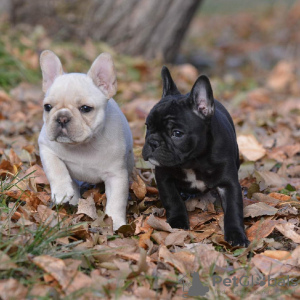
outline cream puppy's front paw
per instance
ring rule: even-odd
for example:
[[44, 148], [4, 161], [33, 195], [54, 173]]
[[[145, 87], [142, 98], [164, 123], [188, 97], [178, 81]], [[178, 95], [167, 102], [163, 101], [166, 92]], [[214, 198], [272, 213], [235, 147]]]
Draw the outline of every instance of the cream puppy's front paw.
[[120, 216], [112, 215], [111, 215], [107, 214], [112, 217], [113, 223], [113, 230], [115, 231], [119, 229], [122, 225], [126, 225], [126, 221], [125, 218], [121, 218]]
[[51, 196], [52, 200], [55, 204], [61, 204], [69, 202], [70, 204], [75, 205], [78, 203], [79, 196], [75, 189], [71, 186], [64, 185], [60, 185], [60, 186], [52, 188]]

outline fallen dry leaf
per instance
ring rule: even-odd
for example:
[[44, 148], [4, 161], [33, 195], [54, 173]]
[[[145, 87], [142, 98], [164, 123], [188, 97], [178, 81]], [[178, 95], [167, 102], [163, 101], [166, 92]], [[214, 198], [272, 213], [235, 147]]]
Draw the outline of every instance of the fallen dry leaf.
[[267, 195], [273, 198], [277, 199], [281, 201], [287, 201], [291, 199], [291, 196], [283, 194], [272, 192], [274, 193], [269, 193], [271, 194]]
[[191, 239], [192, 237], [193, 242], [197, 243], [200, 242], [209, 237], [214, 233], [217, 231], [217, 225], [214, 223], [212, 223], [207, 226], [205, 226], [202, 230], [204, 231], [202, 232], [191, 231], [190, 233]]
[[263, 202], [259, 202], [246, 206], [244, 209], [244, 217], [248, 217], [250, 216], [253, 218], [258, 216], [269, 215], [275, 215], [278, 210], [278, 209], [275, 208]]
[[56, 279], [67, 294], [71, 293], [82, 288], [86, 288], [90, 286], [92, 282], [91, 278], [84, 274], [78, 271], [77, 270], [82, 261], [72, 259], [64, 260], [46, 255], [42, 255], [33, 258], [33, 262]]
[[139, 175], [137, 175], [137, 181], [134, 181], [131, 186], [131, 188], [136, 196], [137, 196], [137, 198], [141, 200], [144, 199], [147, 192], [147, 188], [146, 185]]
[[196, 259], [200, 265], [204, 270], [208, 271], [211, 267], [213, 265], [223, 268], [227, 267], [227, 262], [223, 254], [222, 253], [215, 250], [212, 244], [204, 244], [198, 243], [196, 244], [190, 244], [189, 248], [191, 252], [195, 254]]
[[84, 214], [90, 217], [91, 219], [96, 220], [98, 217], [96, 209], [94, 200], [93, 195], [91, 195], [86, 199], [79, 199], [78, 208], [76, 214]]
[[184, 242], [189, 233], [186, 231], [179, 231], [171, 233], [166, 237], [165, 241], [165, 245], [168, 246], [175, 245], [180, 246], [184, 246]]
[[60, 214], [43, 205], [38, 205], [37, 210], [39, 217], [43, 224], [47, 226], [54, 227], [60, 222], [62, 221], [63, 217], [64, 216]]
[[166, 263], [167, 263], [174, 267], [180, 272], [185, 275], [187, 271], [185, 266], [183, 262], [175, 257], [167, 248], [166, 246], [160, 246], [159, 253], [159, 259]]
[[7, 254], [2, 251], [0, 251], [0, 270], [7, 270], [17, 268], [17, 266], [10, 258]]
[[271, 194], [267, 195], [260, 193], [254, 193], [252, 196], [252, 198], [259, 201], [259, 202], [263, 202], [271, 206], [276, 206], [278, 204], [279, 200], [274, 198], [269, 195]]
[[189, 215], [190, 227], [194, 230], [196, 230], [198, 227], [214, 218], [216, 216], [213, 214], [211, 214], [207, 212], [201, 213], [196, 212]]
[[276, 220], [268, 219], [264, 220], [260, 220], [256, 222], [256, 223], [246, 230], [246, 234], [249, 240], [250, 241], [259, 240], [270, 235], [273, 231], [275, 227], [280, 221]]
[[295, 242], [296, 243], [300, 243], [300, 236], [299, 234], [295, 232], [295, 225], [291, 223], [287, 222], [286, 223], [282, 223], [275, 225], [275, 228], [282, 233], [285, 237], [289, 238]]
[[251, 161], [256, 161], [263, 157], [266, 153], [266, 151], [263, 147], [256, 139], [253, 135], [238, 135], [237, 140], [238, 144], [240, 153], [248, 160]]
[[[20, 190], [8, 190], [3, 193], [6, 195], [17, 200], [26, 201], [26, 203], [34, 209], [38, 209], [37, 208], [41, 203], [43, 203], [47, 202], [43, 194], [39, 198], [38, 194], [29, 190], [22, 191]], [[47, 198], [50, 199], [49, 195]]]
[[150, 238], [153, 231], [153, 229], [148, 230], [146, 233], [145, 233], [139, 236], [139, 247], [141, 247], [145, 249], [149, 248], [148, 247], [147, 243], [146, 243]]
[[285, 260], [291, 258], [291, 253], [287, 251], [279, 250], [267, 250], [263, 252], [262, 255], [269, 256], [267, 257], [273, 258], [279, 260]]
[[255, 170], [254, 175], [259, 183], [262, 190], [268, 187], [281, 187], [286, 185], [287, 184], [287, 180], [286, 179], [281, 177], [276, 173], [268, 171], [256, 171]]
[[151, 226], [153, 229], [165, 231], [169, 232], [173, 232], [177, 230], [175, 229], [174, 229], [164, 220], [156, 217], [152, 214], [148, 217], [147, 224]]
[[266, 256], [262, 254], [257, 254], [252, 258], [251, 262], [265, 275], [272, 275], [272, 278], [282, 275], [299, 276], [300, 272], [297, 267], [294, 266], [273, 258]]
[[28, 290], [27, 288], [15, 279], [13, 278], [8, 278], [10, 279], [0, 280], [0, 293], [1, 299], [5, 300], [22, 299], [26, 299], [26, 297]]
[[278, 63], [271, 72], [268, 78], [267, 79], [267, 85], [272, 89], [277, 92], [283, 92], [287, 90], [294, 81], [296, 81], [295, 72], [295, 67], [293, 63], [283, 60], [282, 60], [278, 62]]
[[45, 173], [42, 168], [38, 165], [34, 165], [28, 169], [27, 170], [24, 175], [24, 177], [29, 175], [30, 174], [31, 174], [30, 177], [33, 177], [36, 184], [43, 184], [48, 185], [49, 183], [49, 182], [45, 174]]

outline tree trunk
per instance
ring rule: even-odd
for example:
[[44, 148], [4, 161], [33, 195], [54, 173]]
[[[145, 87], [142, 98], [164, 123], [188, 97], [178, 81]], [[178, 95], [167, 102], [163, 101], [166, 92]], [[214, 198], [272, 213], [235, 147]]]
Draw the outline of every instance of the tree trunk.
[[162, 56], [167, 62], [172, 62], [178, 52], [181, 42], [198, 7], [202, 0], [84, 0], [51, 0], [46, 1], [34, 0], [12, 0], [11, 19], [14, 24], [23, 22], [35, 25], [40, 24], [44, 25], [50, 35], [64, 39], [77, 38], [83, 40], [87, 37], [106, 42], [119, 51], [131, 55], [142, 55], [148, 58], [152, 58], [158, 56]]

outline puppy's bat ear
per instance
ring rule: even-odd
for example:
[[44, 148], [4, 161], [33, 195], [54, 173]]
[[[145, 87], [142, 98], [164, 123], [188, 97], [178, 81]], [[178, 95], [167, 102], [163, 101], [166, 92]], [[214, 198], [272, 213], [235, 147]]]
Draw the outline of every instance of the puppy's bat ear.
[[43, 80], [43, 90], [46, 94], [47, 91], [51, 86], [56, 78], [64, 73], [63, 70], [62, 65], [59, 58], [51, 51], [50, 50], [46, 50], [41, 53], [40, 58], [40, 64], [42, 72]]
[[203, 75], [198, 78], [193, 87], [190, 94], [190, 99], [191, 97], [192, 103], [193, 111], [199, 116], [203, 119], [209, 119], [213, 116], [214, 112], [215, 105], [214, 104], [214, 98], [212, 88], [209, 80], [207, 76]]
[[169, 95], [180, 95], [180, 93], [177, 88], [176, 84], [175, 84], [167, 67], [165, 66], [163, 66], [161, 72], [161, 76], [163, 80], [163, 91], [162, 98], [163, 98]]
[[117, 90], [117, 81], [115, 69], [113, 61], [111, 55], [108, 53], [101, 53], [96, 59], [93, 63], [87, 75], [92, 79], [94, 83], [108, 99], [109, 99], [115, 95]]

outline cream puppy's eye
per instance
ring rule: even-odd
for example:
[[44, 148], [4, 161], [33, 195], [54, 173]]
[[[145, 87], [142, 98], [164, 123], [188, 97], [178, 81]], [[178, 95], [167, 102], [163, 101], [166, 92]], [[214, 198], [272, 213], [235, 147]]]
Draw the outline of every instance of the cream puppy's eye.
[[93, 110], [93, 107], [87, 106], [88, 105], [84, 105], [79, 108], [80, 112], [85, 113], [87, 113]]
[[52, 108], [53, 107], [49, 104], [45, 104], [44, 106], [44, 110], [47, 112], [49, 112]]

